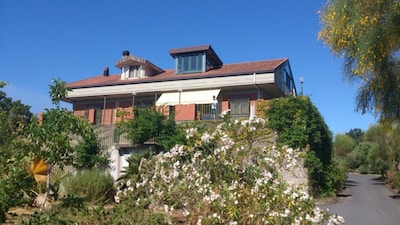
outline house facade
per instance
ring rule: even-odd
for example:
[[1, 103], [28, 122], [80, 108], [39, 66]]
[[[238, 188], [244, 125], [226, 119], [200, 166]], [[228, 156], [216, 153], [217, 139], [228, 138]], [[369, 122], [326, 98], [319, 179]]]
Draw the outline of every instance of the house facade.
[[123, 51], [122, 56], [114, 65], [122, 71], [118, 74], [109, 74], [107, 67], [101, 75], [70, 83], [66, 86], [72, 89], [65, 100], [73, 105], [73, 110], [76, 115], [84, 116], [91, 122], [95, 124], [115, 124], [118, 120], [117, 114], [118, 110], [131, 110], [133, 105], [138, 107], [155, 105], [163, 108], [166, 113], [175, 115], [175, 121], [207, 120], [212, 118], [210, 105], [213, 95], [218, 99], [217, 114], [227, 109], [231, 109], [231, 117], [247, 118], [253, 114], [255, 105], [258, 99], [266, 100], [296, 93], [296, 88], [288, 59], [278, 59], [230, 64], [224, 64], [210, 45], [173, 49], [169, 51], [170, 56], [174, 58], [174, 69], [165, 70], [155, 65], [148, 60], [131, 55], [128, 51]]
[[[121, 70], [119, 74], [109, 74], [109, 69], [105, 67], [103, 74], [67, 84], [71, 89], [64, 101], [72, 104], [74, 114], [85, 117], [92, 123], [101, 127], [112, 127], [120, 119], [117, 114], [120, 109], [131, 112], [133, 107], [150, 107], [154, 105], [162, 108], [164, 113], [175, 116], [175, 121], [209, 120], [213, 118], [211, 114], [211, 102], [214, 95], [218, 101], [216, 112], [217, 116], [223, 111], [229, 109], [232, 117], [241, 118], [249, 118], [255, 115], [257, 100], [267, 100], [296, 93], [296, 89], [290, 65], [287, 58], [228, 64], [224, 64], [210, 45], [171, 49], [168, 54], [174, 59], [173, 69], [163, 69], [145, 59], [132, 55], [127, 51], [122, 51], [122, 57], [115, 62], [115, 66]], [[110, 132], [102, 138], [111, 140], [105, 146], [111, 153], [111, 173], [117, 180], [123, 167], [127, 165], [127, 159], [131, 153], [137, 150], [131, 143], [122, 141], [119, 136], [116, 138], [115, 132]]]

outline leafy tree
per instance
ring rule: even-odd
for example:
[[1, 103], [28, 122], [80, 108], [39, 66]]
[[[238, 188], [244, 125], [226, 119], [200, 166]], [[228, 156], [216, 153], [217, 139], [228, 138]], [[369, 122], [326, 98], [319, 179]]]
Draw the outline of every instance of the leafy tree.
[[183, 131], [177, 127], [173, 117], [166, 117], [163, 113], [159, 111], [154, 108], [144, 107], [134, 108], [134, 118], [130, 120], [122, 120], [118, 125], [122, 132], [128, 132], [128, 138], [134, 143], [144, 143], [144, 142], [152, 139], [162, 146], [164, 149], [168, 149], [172, 148], [175, 144], [179, 143], [183, 143], [185, 140], [185, 135]]
[[99, 142], [97, 135], [94, 131], [92, 125], [88, 124], [88, 132], [83, 136], [81, 136], [82, 140], [83, 141], [79, 142], [75, 148], [76, 153], [76, 157], [74, 161], [74, 167], [80, 170], [86, 169], [90, 169], [96, 166], [101, 168], [108, 166], [108, 156], [104, 153], [99, 151], [100, 147]]
[[26, 139], [25, 129], [29, 124], [30, 119], [33, 115], [30, 111], [30, 107], [21, 103], [20, 101], [14, 101], [12, 98], [8, 97], [6, 93], [1, 90], [6, 84], [0, 81], [0, 161], [1, 165], [0, 170], [0, 223], [5, 222], [6, 217], [5, 216], [9, 208], [25, 203], [27, 203], [27, 199], [24, 199], [24, 194], [30, 194], [30, 190], [35, 188], [35, 180], [30, 176], [28, 176], [27, 168], [29, 163], [28, 156], [29, 149], [25, 148], [21, 145], [21, 141]]
[[361, 173], [368, 173], [370, 165], [369, 164], [369, 157], [372, 146], [371, 143], [366, 142], [362, 141], [354, 148], [354, 150], [347, 155], [346, 160], [349, 169], [355, 170]]
[[319, 33], [319, 37], [325, 44], [329, 45], [332, 52], [337, 56], [344, 57], [344, 71], [347, 79], [361, 81], [357, 97], [357, 105], [356, 109], [364, 113], [368, 111], [373, 112], [383, 122], [400, 122], [400, 61], [398, 52], [400, 47], [400, 2], [397, 0], [377, 0], [359, 1], [337, 0], [328, 0], [326, 5], [321, 12], [321, 20], [323, 27]]
[[349, 136], [345, 134], [338, 134], [335, 136], [334, 147], [335, 156], [344, 158], [345, 157], [352, 151], [354, 147], [354, 143], [353, 139]]
[[66, 86], [67, 83], [66, 82], [59, 79], [52, 79], [53, 85], [49, 85], [50, 89], [49, 94], [53, 104], [55, 105], [58, 110], [60, 107], [60, 102], [61, 100], [66, 98], [67, 94], [67, 92], [71, 90], [71, 89]]
[[356, 145], [361, 141], [362, 141], [362, 136], [363, 138], [364, 132], [359, 128], [356, 128], [352, 129], [347, 132], [346, 131], [346, 135], [350, 136], [353, 140]]
[[62, 169], [66, 165], [76, 166], [78, 168], [87, 168], [101, 162], [107, 162], [103, 157], [99, 156], [99, 151], [97, 139], [92, 125], [83, 117], [78, 117], [64, 108], [59, 107], [61, 99], [65, 97], [68, 90], [65, 86], [65, 82], [53, 79], [53, 85], [50, 85], [50, 94], [53, 103], [57, 107], [54, 109], [45, 109], [42, 122], [34, 119], [30, 127], [29, 144], [35, 157], [44, 159], [49, 166], [48, 172], [47, 191], [50, 186], [49, 180], [52, 169], [56, 166]]
[[[30, 119], [34, 115], [30, 111], [30, 106], [24, 105], [18, 100], [13, 102], [12, 98], [8, 97], [5, 92], [1, 91], [0, 92], [0, 145], [5, 144], [10, 137], [18, 136], [23, 134], [24, 130]], [[6, 84], [0, 81], [0, 89], [3, 88]]]
[[369, 156], [370, 172], [377, 173], [381, 174], [384, 177], [387, 171], [394, 169], [398, 161], [400, 156], [399, 147], [398, 145], [399, 139], [398, 140], [399, 128], [397, 127], [389, 128], [386, 126], [381, 125], [377, 125], [371, 127], [366, 131], [364, 136], [364, 140], [372, 145], [372, 148], [370, 149]]

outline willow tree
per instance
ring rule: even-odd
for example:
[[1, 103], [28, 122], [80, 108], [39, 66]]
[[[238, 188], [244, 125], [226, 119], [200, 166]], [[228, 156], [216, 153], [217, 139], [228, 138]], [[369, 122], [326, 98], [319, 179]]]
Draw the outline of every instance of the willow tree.
[[363, 1], [357, 0], [353, 1], [343, 0], [327, 0], [326, 4], [320, 12], [320, 19], [322, 23], [322, 28], [319, 33], [319, 39], [329, 46], [334, 55], [344, 58], [344, 69], [345, 77], [360, 84], [356, 99], [357, 104], [356, 111], [361, 111], [362, 113], [371, 112], [382, 122], [400, 122], [400, 55], [399, 51], [400, 45], [400, 0], [367, 0]]

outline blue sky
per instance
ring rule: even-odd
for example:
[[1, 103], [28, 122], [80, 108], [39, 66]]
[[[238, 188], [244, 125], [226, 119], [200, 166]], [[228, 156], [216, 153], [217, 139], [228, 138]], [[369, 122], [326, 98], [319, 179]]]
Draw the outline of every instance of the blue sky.
[[328, 47], [318, 40], [317, 34], [321, 27], [317, 11], [321, 9], [325, 1], [321, 0], [300, 1], [296, 0], [262, 0], [250, 1], [214, 0], [192, 1], [182, 0], [160, 1], [151, 0], [143, 1], [118, 0], [114, 1], [75, 0], [67, 1], [38, 0], [33, 1], [28, 0], [12, 1], [0, 1], [0, 80], [9, 83], [5, 90], [7, 95], [30, 106], [34, 114], [52, 106], [48, 93], [52, 78], [59, 78], [67, 82], [75, 81], [102, 74], [104, 66], [110, 67], [110, 73], [120, 73], [114, 64], [120, 57], [123, 50], [129, 50], [132, 54], [149, 60], [163, 69], [173, 69], [173, 59], [168, 53], [168, 49], [210, 44], [225, 64], [279, 58], [289, 58], [298, 91], [300, 91], [299, 77], [304, 78], [304, 94], [309, 96], [322, 115], [333, 134], [344, 133], [354, 128], [365, 130], [376, 121], [372, 115], [355, 112], [355, 100], [357, 83], [352, 84], [345, 81], [342, 72], [342, 60], [333, 56]]

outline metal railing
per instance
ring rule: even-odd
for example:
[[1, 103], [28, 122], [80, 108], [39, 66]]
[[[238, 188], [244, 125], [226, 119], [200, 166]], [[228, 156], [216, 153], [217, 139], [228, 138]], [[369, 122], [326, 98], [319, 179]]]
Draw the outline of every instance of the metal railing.
[[99, 134], [99, 144], [102, 149], [106, 149], [116, 144], [124, 144], [131, 143], [131, 142], [127, 137], [127, 133], [121, 133], [119, 129], [114, 126], [98, 126]]

